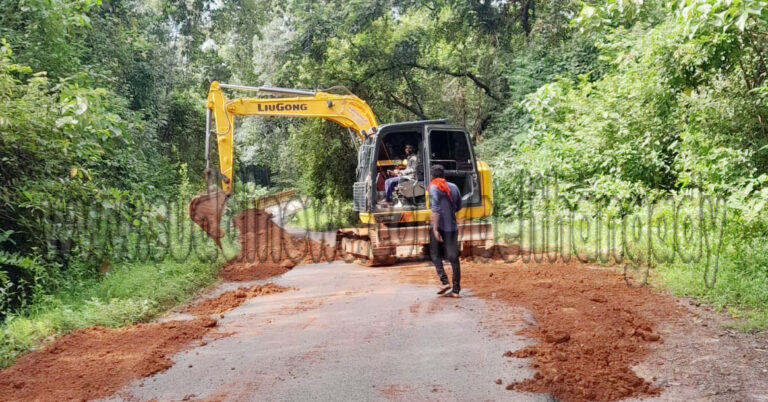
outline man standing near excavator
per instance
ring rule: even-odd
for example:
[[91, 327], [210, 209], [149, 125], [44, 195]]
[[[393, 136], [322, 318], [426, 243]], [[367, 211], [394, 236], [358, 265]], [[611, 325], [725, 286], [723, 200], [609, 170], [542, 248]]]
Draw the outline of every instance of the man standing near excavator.
[[[462, 208], [461, 192], [456, 185], [445, 180], [444, 167], [440, 165], [435, 165], [431, 167], [432, 180], [429, 186], [430, 208], [432, 212], [432, 220], [430, 230], [430, 256], [442, 285], [437, 294], [458, 298], [460, 290], [460, 265], [458, 255], [458, 228], [455, 213]], [[452, 286], [448, 281], [443, 265], [443, 257], [451, 263], [452, 269]]]

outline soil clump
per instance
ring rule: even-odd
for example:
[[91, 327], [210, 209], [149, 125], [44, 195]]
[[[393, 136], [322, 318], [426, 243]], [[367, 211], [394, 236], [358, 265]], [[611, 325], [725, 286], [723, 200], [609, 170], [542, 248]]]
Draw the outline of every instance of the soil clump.
[[40, 349], [30, 352], [18, 359], [14, 365], [0, 371], [0, 394], [5, 400], [28, 401], [91, 400], [112, 395], [132, 380], [148, 376], [172, 367], [171, 356], [193, 341], [203, 338], [216, 324], [216, 320], [208, 317], [201, 317], [193, 320], [131, 325], [123, 328], [90, 327], [76, 330], [58, 337]]
[[212, 298], [204, 299], [197, 303], [181, 310], [181, 312], [198, 315], [222, 314], [236, 308], [249, 299], [258, 296], [267, 295], [282, 292], [293, 289], [287, 287], [279, 286], [272, 283], [267, 283], [262, 285], [255, 285], [248, 287], [243, 286], [235, 290], [225, 292], [216, 297]]
[[[658, 395], [660, 390], [652, 384], [652, 379], [640, 378], [632, 368], [643, 361], [656, 346], [664, 341], [656, 329], [659, 324], [675, 320], [682, 313], [675, 299], [652, 291], [649, 287], [629, 287], [625, 281], [623, 274], [612, 269], [594, 267], [574, 261], [549, 263], [545, 260], [538, 263], [531, 259], [527, 264], [519, 256], [513, 263], [500, 260], [467, 259], [462, 262], [462, 284], [478, 296], [490, 300], [498, 300], [528, 309], [534, 316], [520, 333], [537, 340], [534, 344], [514, 352], [499, 351], [499, 358], [532, 358], [531, 365], [536, 371], [534, 378], [510, 384], [509, 388], [523, 391], [549, 393], [563, 401], [616, 400], [624, 398]], [[427, 271], [403, 271], [402, 276], [410, 281], [435, 282], [434, 273]], [[512, 260], [512, 256], [506, 255], [506, 261]]]
[[298, 264], [328, 261], [333, 261], [338, 258], [335, 246], [335, 238], [322, 242], [312, 240], [308, 237], [303, 238], [295, 237], [273, 222], [271, 213], [258, 209], [248, 209], [234, 217], [234, 225], [239, 230], [238, 240], [241, 252], [225, 264], [221, 269], [219, 274], [222, 279], [229, 281], [243, 281], [260, 280], [285, 273]]

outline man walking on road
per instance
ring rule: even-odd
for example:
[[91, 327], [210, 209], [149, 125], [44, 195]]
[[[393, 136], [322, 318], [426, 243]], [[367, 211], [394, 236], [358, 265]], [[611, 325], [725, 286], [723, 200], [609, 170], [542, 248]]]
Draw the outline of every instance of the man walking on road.
[[[462, 208], [462, 201], [460, 192], [457, 186], [446, 181], [444, 177], [444, 166], [435, 164], [431, 169], [432, 180], [429, 186], [430, 207], [432, 212], [432, 220], [430, 232], [430, 256], [442, 284], [438, 294], [458, 298], [460, 290], [460, 265], [458, 257], [458, 227], [455, 217], [455, 213]], [[451, 263], [452, 269], [452, 287], [449, 283], [443, 265], [443, 257]]]

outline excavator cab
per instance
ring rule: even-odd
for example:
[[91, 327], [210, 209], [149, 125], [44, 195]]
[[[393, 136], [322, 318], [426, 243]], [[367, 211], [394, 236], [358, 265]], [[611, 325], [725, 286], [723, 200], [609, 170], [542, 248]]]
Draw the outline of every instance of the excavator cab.
[[[447, 180], [457, 185], [461, 192], [464, 206], [476, 206], [482, 202], [477, 165], [467, 131], [460, 127], [450, 126], [446, 120], [431, 120], [392, 124], [380, 126], [372, 142], [372, 153], [366, 156], [366, 151], [361, 147], [358, 170], [358, 181], [355, 185], [355, 211], [378, 213], [424, 209], [428, 207], [427, 190], [430, 179], [429, 172], [432, 165], [441, 164], [445, 169]], [[396, 201], [392, 206], [383, 206], [379, 203], [385, 196], [385, 185], [388, 170], [404, 167], [405, 155], [404, 150], [405, 144], [412, 144], [417, 147], [416, 152], [419, 165], [414, 168], [415, 174], [399, 182], [393, 194]], [[371, 179], [375, 183], [373, 191], [368, 185]], [[374, 171], [372, 177], [367, 177], [366, 172]]]

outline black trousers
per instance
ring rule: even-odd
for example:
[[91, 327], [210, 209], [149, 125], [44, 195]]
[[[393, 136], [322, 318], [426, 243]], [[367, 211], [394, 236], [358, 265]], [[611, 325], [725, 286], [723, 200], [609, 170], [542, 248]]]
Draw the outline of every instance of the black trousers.
[[430, 229], [430, 256], [432, 261], [435, 266], [437, 273], [443, 285], [448, 285], [449, 283], [443, 264], [443, 258], [447, 259], [451, 264], [452, 268], [452, 291], [456, 293], [460, 293], [460, 270], [458, 240], [458, 231], [451, 231], [449, 232], [438, 230], [443, 240], [443, 243], [437, 241], [431, 228]]

